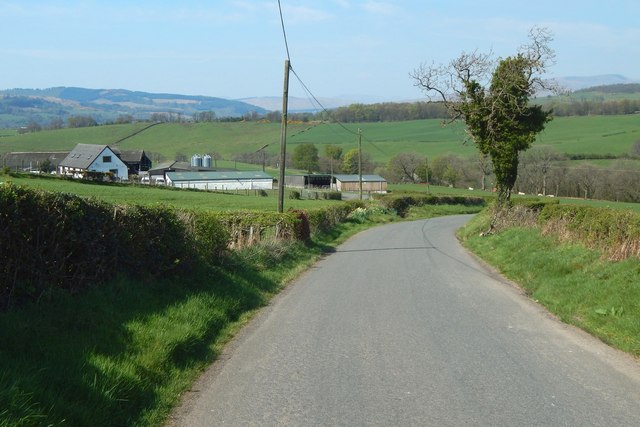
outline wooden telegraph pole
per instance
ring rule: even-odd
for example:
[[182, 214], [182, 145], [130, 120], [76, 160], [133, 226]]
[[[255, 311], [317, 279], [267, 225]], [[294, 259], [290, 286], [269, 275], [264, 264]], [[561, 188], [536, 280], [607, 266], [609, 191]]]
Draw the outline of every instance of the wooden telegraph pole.
[[282, 213], [284, 210], [285, 162], [286, 158], [286, 134], [287, 128], [288, 100], [289, 82], [290, 62], [287, 58], [285, 61], [285, 72], [284, 79], [283, 100], [282, 117], [281, 128], [280, 151], [280, 164], [278, 186], [278, 212]]
[[358, 128], [358, 161], [359, 183], [359, 199], [363, 201], [363, 194], [362, 171], [362, 133], [360, 128]]

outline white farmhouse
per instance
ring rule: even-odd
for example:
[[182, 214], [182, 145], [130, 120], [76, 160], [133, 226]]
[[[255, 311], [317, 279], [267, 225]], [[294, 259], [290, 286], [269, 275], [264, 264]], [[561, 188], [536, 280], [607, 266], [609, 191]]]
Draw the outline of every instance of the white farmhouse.
[[63, 175], [81, 177], [85, 176], [87, 172], [91, 172], [112, 173], [118, 180], [128, 180], [128, 167], [110, 147], [106, 145], [78, 144], [58, 166], [58, 174]]

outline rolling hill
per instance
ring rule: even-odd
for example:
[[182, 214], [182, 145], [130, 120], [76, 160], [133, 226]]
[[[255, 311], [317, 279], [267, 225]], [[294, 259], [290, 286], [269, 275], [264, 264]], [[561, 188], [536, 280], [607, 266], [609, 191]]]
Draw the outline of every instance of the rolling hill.
[[217, 117], [238, 117], [254, 112], [261, 114], [266, 113], [265, 109], [245, 102], [214, 97], [142, 92], [119, 89], [90, 89], [74, 87], [57, 87], [45, 89], [13, 89], [0, 91], [0, 128], [12, 128], [24, 126], [31, 122], [43, 125], [57, 118], [64, 120], [73, 115], [84, 115], [93, 117], [99, 124], [114, 120], [120, 115], [130, 115], [137, 119], [148, 119], [152, 113], [169, 113], [191, 117], [195, 113], [213, 111]]

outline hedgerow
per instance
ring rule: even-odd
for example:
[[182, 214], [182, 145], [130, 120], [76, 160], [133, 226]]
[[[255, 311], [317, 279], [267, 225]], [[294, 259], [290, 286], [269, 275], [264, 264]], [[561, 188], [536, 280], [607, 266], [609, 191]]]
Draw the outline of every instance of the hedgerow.
[[566, 205], [547, 205], [542, 210], [538, 218], [543, 234], [549, 234], [553, 233], [559, 236], [562, 240], [578, 242], [588, 247], [601, 250], [610, 260], [620, 260], [632, 257], [640, 257], [640, 215], [636, 212], [584, 206]]
[[398, 195], [388, 194], [377, 198], [387, 208], [395, 210], [398, 215], [402, 217], [406, 216], [407, 212], [411, 206], [438, 205], [451, 204], [449, 205], [486, 206], [486, 199], [479, 197], [469, 197], [457, 196], [417, 194], [418, 195]]
[[215, 264], [228, 249], [239, 249], [266, 241], [298, 240], [307, 241], [312, 233], [328, 231], [337, 224], [346, 220], [350, 212], [363, 203], [359, 202], [341, 203], [333, 206], [305, 211], [273, 212], [207, 212], [180, 210], [168, 207], [121, 206], [64, 193], [53, 193], [7, 184], [0, 185], [0, 309], [39, 299], [56, 290], [77, 293], [90, 286], [107, 283], [118, 275], [147, 278], [172, 276], [184, 271], [199, 262]]

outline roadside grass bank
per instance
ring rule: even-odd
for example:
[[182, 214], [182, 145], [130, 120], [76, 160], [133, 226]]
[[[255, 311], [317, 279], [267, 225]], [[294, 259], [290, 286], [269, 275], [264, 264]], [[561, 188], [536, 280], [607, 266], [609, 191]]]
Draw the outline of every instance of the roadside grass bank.
[[393, 215], [384, 214], [365, 222], [347, 222], [305, 244], [298, 241], [260, 243], [228, 254], [219, 266], [199, 265], [178, 278], [141, 281], [119, 278], [107, 286], [95, 287], [75, 296], [60, 291], [49, 298], [45, 304], [34, 304], [0, 313], [0, 426], [72, 425], [77, 426], [156, 426], [162, 424], [172, 407], [178, 403], [181, 394], [216, 357], [224, 345], [248, 320], [256, 310], [263, 306], [290, 281], [333, 247], [359, 231], [378, 223], [393, 220]]
[[601, 208], [549, 205], [534, 213], [530, 212], [494, 234], [479, 236], [489, 228], [490, 215], [489, 208], [472, 220], [457, 233], [464, 245], [510, 279], [519, 284], [530, 297], [544, 306], [566, 323], [580, 327], [610, 345], [635, 356], [640, 356], [640, 259], [628, 251], [625, 257], [616, 256], [632, 242], [638, 242], [638, 228], [627, 225], [638, 220], [638, 215], [634, 213]]

